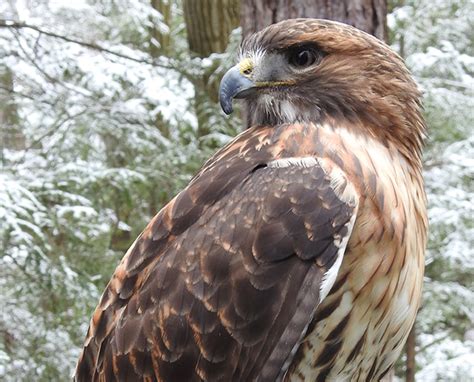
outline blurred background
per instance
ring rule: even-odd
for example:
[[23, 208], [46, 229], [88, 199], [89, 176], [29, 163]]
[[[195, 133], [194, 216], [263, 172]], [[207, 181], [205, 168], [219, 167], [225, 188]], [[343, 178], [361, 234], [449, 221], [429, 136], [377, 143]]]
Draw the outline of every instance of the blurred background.
[[424, 93], [425, 113], [429, 128], [425, 160], [425, 176], [429, 202], [430, 239], [426, 260], [424, 299], [416, 324], [392, 379], [407, 381], [474, 381], [474, 203], [474, 77], [474, 2], [468, 0], [352, 0], [88, 0], [0, 0], [0, 381], [64, 381], [70, 377], [87, 329], [89, 317], [118, 261], [152, 216], [188, 181], [208, 156], [243, 129], [238, 112], [228, 119], [217, 106], [217, 88], [222, 74], [234, 63], [241, 37], [279, 20], [299, 16], [326, 18], [347, 22], [388, 42], [405, 60]]

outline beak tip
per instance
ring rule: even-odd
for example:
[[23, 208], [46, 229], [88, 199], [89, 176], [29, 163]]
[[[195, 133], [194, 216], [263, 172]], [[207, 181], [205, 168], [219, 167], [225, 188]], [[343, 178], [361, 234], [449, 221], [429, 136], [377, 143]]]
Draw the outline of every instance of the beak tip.
[[234, 108], [230, 107], [226, 109], [223, 109], [224, 113], [227, 115], [228, 115], [232, 114], [233, 110], [233, 109]]
[[222, 99], [221, 98], [220, 103], [221, 108], [226, 115], [229, 115], [233, 112], [232, 99], [228, 99], [226, 100]]

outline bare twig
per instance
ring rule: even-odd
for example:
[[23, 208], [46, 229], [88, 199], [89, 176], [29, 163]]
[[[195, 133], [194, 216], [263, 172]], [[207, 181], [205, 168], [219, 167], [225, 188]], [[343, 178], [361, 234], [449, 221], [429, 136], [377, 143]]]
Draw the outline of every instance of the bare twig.
[[26, 152], [38, 144], [44, 139], [50, 136], [58, 130], [66, 123], [70, 121], [75, 119], [77, 117], [88, 112], [90, 108], [84, 108], [84, 109], [74, 114], [70, 114], [66, 112], [65, 111], [66, 117], [64, 118], [58, 118], [58, 121], [54, 124], [52, 128], [47, 131], [30, 143], [25, 149]]
[[56, 104], [52, 102], [50, 102], [44, 99], [40, 98], [40, 93], [34, 93], [28, 94], [23, 92], [19, 92], [13, 89], [13, 88], [2, 86], [0, 84], [0, 90], [7, 92], [12, 95], [16, 97], [22, 97], [36, 102], [37, 103], [42, 103], [51, 106], [56, 106]]
[[86, 93], [84, 89], [80, 89], [73, 85], [53, 77], [42, 68], [33, 57], [30, 56], [30, 55], [23, 46], [17, 32], [14, 33], [14, 35], [17, 40], [19, 47], [23, 53], [25, 57], [39, 72], [47, 81], [51, 83], [60, 85], [68, 90], [78, 93], [84, 96], [90, 96], [90, 92]]
[[153, 66], [180, 71], [178, 68], [172, 65], [168, 65], [158, 61], [146, 58], [138, 58], [122, 53], [114, 51], [96, 43], [84, 41], [74, 38], [43, 29], [43, 28], [30, 24], [24, 22], [6, 19], [0, 19], [0, 28], [7, 28], [19, 30], [22, 29], [30, 29], [42, 34], [68, 42], [86, 47], [90, 49], [102, 52], [121, 58], [139, 63], [146, 64]]
[[424, 352], [426, 349], [434, 345], [443, 341], [449, 337], [452, 333], [452, 330], [451, 330], [447, 332], [447, 333], [440, 337], [425, 345], [419, 349], [418, 350], [417, 352], [420, 353]]

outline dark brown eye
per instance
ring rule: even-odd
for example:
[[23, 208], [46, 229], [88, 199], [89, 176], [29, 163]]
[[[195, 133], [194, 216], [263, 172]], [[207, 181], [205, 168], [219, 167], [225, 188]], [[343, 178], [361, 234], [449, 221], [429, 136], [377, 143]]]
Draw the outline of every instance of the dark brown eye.
[[317, 53], [313, 49], [305, 47], [295, 49], [291, 50], [289, 56], [289, 63], [293, 66], [299, 68], [303, 68], [308, 67], [315, 63], [317, 59]]

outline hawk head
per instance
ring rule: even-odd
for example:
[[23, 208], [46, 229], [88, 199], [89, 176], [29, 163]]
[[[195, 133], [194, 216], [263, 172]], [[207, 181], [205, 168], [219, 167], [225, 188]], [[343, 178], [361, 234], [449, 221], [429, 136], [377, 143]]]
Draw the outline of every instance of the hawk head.
[[334, 126], [350, 123], [352, 129], [359, 130], [385, 142], [394, 142], [404, 154], [419, 156], [421, 150], [424, 126], [420, 105], [420, 96], [415, 83], [400, 57], [385, 44], [374, 37], [348, 25], [325, 20], [307, 19], [286, 20], [268, 27], [260, 32], [251, 36], [242, 43], [239, 63], [228, 71], [222, 79], [220, 90], [220, 101], [223, 111], [227, 114], [232, 113], [232, 99], [237, 98], [246, 99], [249, 126], [260, 125], [277, 125], [285, 123], [330, 123]]

